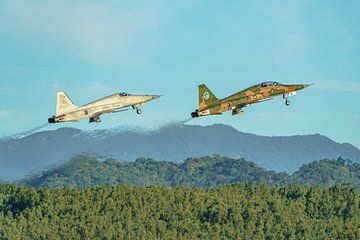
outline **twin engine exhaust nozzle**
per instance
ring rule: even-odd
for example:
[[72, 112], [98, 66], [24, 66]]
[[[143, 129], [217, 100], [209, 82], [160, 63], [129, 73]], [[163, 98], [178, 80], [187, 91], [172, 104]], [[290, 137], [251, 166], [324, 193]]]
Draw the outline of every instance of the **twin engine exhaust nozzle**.
[[194, 118], [200, 117], [199, 116], [199, 111], [197, 108], [195, 111], [191, 113], [191, 117]]
[[48, 123], [55, 123], [56, 121], [55, 120], [55, 116], [54, 116], [50, 118], [48, 118]]

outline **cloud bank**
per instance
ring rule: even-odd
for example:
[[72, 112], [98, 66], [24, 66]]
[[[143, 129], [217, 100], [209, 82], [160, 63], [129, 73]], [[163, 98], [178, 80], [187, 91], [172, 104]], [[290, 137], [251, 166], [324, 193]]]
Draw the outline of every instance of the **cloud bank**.
[[136, 38], [142, 32], [158, 26], [167, 15], [166, 10], [166, 5], [162, 4], [143, 4], [139, 7], [126, 2], [104, 1], [51, 1], [8, 1], [0, 4], [0, 19], [2, 23], [0, 27], [0, 33], [3, 32], [13, 34], [17, 37], [25, 37], [29, 39], [35, 39], [53, 44], [66, 49], [76, 55], [81, 59], [95, 63], [100, 63], [114, 59], [128, 48]]

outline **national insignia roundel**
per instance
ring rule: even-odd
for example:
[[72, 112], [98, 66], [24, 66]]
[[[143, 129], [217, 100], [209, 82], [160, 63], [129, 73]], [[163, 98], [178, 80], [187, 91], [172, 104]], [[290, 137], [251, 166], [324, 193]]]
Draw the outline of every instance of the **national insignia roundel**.
[[204, 100], [208, 100], [210, 98], [210, 94], [208, 92], [204, 92], [203, 97]]

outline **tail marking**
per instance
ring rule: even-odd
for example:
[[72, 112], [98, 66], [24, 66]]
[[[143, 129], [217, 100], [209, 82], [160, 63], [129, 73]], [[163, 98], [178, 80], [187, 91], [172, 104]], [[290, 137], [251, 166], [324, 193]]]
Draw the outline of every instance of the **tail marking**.
[[66, 94], [66, 93], [62, 91], [57, 93], [57, 101], [56, 112], [56, 116], [59, 116], [77, 108], [77, 107]]
[[213, 103], [217, 101], [218, 101], [218, 99], [205, 84], [201, 84], [200, 86], [199, 84], [199, 111], [206, 108]]

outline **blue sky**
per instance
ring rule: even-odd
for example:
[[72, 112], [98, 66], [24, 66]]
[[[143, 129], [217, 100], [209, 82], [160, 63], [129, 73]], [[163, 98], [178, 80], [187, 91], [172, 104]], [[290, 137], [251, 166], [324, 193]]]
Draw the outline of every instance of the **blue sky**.
[[229, 113], [219, 116], [195, 119], [188, 123], [206, 125], [217, 123], [230, 124], [241, 131], [270, 136], [320, 133], [340, 142], [349, 142], [360, 148], [360, 54], [359, 1], [287, 1], [54, 1], [11, 1], [1, 0], [0, 8], [0, 134], [8, 134], [25, 131], [44, 122], [55, 110], [55, 91], [64, 90], [78, 106], [117, 91], [125, 91], [136, 94], [146, 93], [163, 95], [163, 97], [144, 106], [142, 116], [137, 116], [133, 111], [102, 116], [103, 123], [89, 125], [86, 120], [81, 122], [51, 126], [46, 129], [69, 126], [85, 129], [110, 128], [121, 126], [153, 128], [171, 121], [186, 119], [197, 106], [197, 85], [204, 82], [220, 98], [262, 81], [273, 80], [285, 83], [316, 83], [311, 87], [291, 98], [292, 105], [287, 108], [281, 98], [245, 109], [245, 115], [233, 117]]

